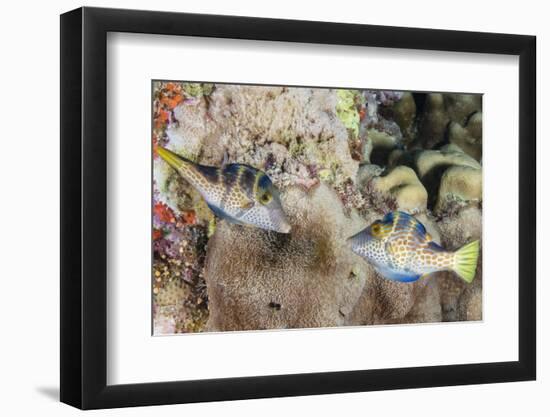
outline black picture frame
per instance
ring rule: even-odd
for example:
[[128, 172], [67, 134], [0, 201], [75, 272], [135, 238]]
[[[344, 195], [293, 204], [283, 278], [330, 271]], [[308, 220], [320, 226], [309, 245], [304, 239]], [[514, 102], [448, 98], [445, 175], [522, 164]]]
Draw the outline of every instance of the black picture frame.
[[[61, 15], [61, 362], [61, 401], [79, 408], [87, 409], [291, 396], [532, 380], [536, 378], [536, 113], [536, 38], [532, 36], [287, 20], [95, 8], [84, 7]], [[519, 215], [521, 219], [519, 233], [519, 361], [504, 362], [267, 376], [120, 385], [107, 385], [107, 304], [106, 240], [107, 236], [107, 152], [106, 131], [107, 123], [106, 100], [107, 95], [106, 42], [108, 32], [120, 32], [328, 44], [514, 55], [519, 56]]]

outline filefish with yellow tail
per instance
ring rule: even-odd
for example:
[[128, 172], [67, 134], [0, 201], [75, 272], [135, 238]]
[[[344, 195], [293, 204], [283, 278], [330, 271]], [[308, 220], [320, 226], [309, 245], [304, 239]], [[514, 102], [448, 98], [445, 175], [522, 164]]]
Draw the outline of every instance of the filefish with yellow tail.
[[269, 178], [264, 172], [244, 164], [230, 164], [219, 167], [199, 165], [163, 147], [157, 147], [158, 155], [173, 168], [199, 192], [215, 215], [226, 220], [231, 223], [255, 226], [262, 229], [275, 231], [281, 233], [289, 233], [291, 228], [283, 211], [278, 191]]
[[456, 251], [447, 251], [435, 242], [434, 242], [422, 223], [407, 213], [397, 211], [386, 214], [382, 220], [377, 220], [365, 229], [348, 239], [354, 252], [372, 264], [379, 274], [388, 279], [401, 282], [413, 282], [431, 273], [438, 271], [453, 271], [461, 278], [468, 283], [473, 281], [475, 274], [479, 252], [479, 239], [467, 244]]

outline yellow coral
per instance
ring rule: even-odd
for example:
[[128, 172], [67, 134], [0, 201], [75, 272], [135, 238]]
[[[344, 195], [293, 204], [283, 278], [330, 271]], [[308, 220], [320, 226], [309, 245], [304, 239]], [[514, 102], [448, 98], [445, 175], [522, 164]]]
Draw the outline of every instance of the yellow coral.
[[353, 138], [357, 138], [359, 134], [359, 130], [360, 116], [356, 105], [359, 92], [356, 90], [337, 90], [337, 94], [338, 100], [336, 108], [337, 115], [344, 125], [353, 134]]

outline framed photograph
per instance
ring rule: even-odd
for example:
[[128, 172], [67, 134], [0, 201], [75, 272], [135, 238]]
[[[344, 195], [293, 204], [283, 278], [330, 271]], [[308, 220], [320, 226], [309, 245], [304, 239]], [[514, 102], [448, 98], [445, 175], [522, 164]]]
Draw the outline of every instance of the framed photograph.
[[84, 7], [61, 15], [61, 402], [86, 409], [534, 380], [536, 373], [535, 37], [530, 36], [226, 16], [92, 8]]

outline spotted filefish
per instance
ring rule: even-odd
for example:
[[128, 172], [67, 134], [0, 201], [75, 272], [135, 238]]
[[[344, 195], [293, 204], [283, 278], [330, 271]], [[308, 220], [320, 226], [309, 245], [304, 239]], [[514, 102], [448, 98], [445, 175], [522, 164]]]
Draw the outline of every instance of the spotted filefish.
[[435, 242], [422, 224], [415, 217], [403, 212], [396, 211], [386, 214], [383, 219], [373, 222], [370, 226], [348, 239], [354, 252], [371, 263], [380, 275], [388, 279], [401, 282], [413, 282], [424, 276], [437, 271], [453, 271], [466, 282], [470, 283], [474, 279], [479, 251], [479, 239], [467, 244], [456, 251], [448, 251]]
[[199, 192], [215, 215], [226, 220], [231, 223], [255, 226], [262, 229], [275, 231], [281, 233], [289, 233], [291, 228], [287, 220], [281, 204], [279, 192], [265, 173], [248, 165], [240, 164], [228, 164], [221, 167], [206, 166], [197, 164], [163, 147], [158, 147], [158, 155], [173, 168]]

